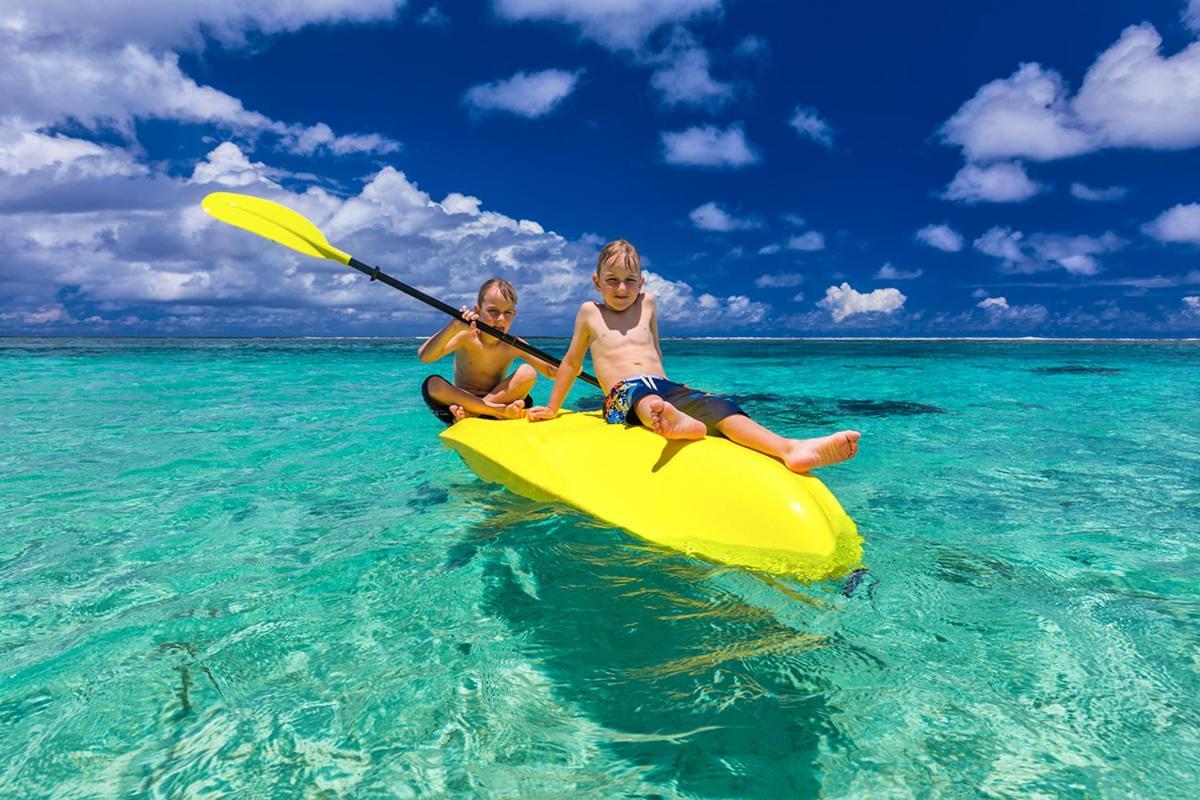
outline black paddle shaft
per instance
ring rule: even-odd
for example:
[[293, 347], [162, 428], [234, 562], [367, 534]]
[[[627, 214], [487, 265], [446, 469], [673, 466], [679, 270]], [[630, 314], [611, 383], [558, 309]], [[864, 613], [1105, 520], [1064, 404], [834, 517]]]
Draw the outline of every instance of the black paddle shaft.
[[[460, 311], [441, 301], [382, 272], [379, 268], [370, 266], [352, 257], [347, 265], [370, 277], [372, 281], [379, 281], [412, 297], [454, 318], [463, 319]], [[508, 334], [477, 320], [474, 324], [480, 330], [526, 353], [552, 364], [556, 367], [561, 366], [561, 361], [538, 349]], [[577, 377], [600, 389], [600, 384], [594, 376], [582, 371]]]

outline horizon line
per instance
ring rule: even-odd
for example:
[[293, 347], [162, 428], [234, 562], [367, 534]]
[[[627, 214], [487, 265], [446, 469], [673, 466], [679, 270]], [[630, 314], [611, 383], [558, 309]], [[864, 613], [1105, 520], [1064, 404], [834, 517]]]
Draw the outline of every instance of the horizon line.
[[[662, 336], [663, 341], [767, 341], [790, 342], [794, 341], [881, 342], [937, 342], [950, 341], [973, 342], [1011, 342], [1015, 343], [1064, 342], [1200, 342], [1200, 337], [1120, 337], [970, 336], [901, 336], [895, 337], [871, 336]], [[294, 335], [131, 335], [125, 336], [103, 335], [38, 335], [0, 334], [0, 339], [33, 339], [57, 340], [78, 339], [109, 340], [281, 340], [316, 341], [378, 341], [421, 340], [430, 338], [424, 335], [368, 336], [344, 336], [336, 335], [316, 336]], [[528, 335], [530, 339], [570, 340], [569, 336]]]

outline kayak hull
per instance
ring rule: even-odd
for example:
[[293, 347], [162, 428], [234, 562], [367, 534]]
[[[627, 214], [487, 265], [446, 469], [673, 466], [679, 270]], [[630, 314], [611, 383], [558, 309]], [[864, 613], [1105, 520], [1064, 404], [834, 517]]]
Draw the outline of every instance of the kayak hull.
[[780, 462], [716, 436], [690, 442], [669, 441], [641, 427], [606, 424], [598, 413], [564, 413], [550, 421], [466, 419], [448, 428], [438, 437], [481, 478], [541, 502], [561, 502], [651, 542], [717, 562], [815, 581], [844, 575], [861, 563], [861, 541], [854, 523], [819, 478], [792, 473]]

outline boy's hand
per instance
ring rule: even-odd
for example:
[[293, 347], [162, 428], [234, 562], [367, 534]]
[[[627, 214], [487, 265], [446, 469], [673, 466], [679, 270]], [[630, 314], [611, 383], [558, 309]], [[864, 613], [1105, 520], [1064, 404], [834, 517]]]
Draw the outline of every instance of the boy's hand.
[[465, 328], [469, 327], [475, 329], [475, 322], [478, 318], [479, 314], [473, 310], [469, 309], [465, 306], [460, 306], [460, 318], [454, 318], [459, 327]]
[[553, 419], [559, 414], [558, 410], [545, 406], [535, 406], [527, 411], [526, 417], [532, 421], [541, 421]]

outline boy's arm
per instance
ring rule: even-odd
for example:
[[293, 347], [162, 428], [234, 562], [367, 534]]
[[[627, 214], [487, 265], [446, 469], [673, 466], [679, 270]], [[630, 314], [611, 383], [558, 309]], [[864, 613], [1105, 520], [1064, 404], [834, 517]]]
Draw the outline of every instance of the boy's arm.
[[[418, 349], [418, 358], [423, 362], [433, 362], [448, 354], [457, 350], [464, 343], [462, 335], [468, 331], [467, 323], [462, 319], [455, 318], [435, 334], [429, 337]], [[462, 311], [464, 318], [473, 313], [464, 307]]]
[[663, 357], [657, 321], [657, 308], [655, 296], [651, 292], [646, 292], [643, 302], [647, 304], [650, 315], [650, 327], [653, 337], [654, 343], [661, 363], [663, 361]]
[[[542, 359], [522, 351], [516, 351], [514, 355], [529, 364], [539, 373], [545, 377], [552, 379], [557, 379], [557, 367], [550, 363]], [[517, 337], [521, 343], [529, 344], [524, 338]]]
[[558, 370], [553, 389], [547, 405], [530, 409], [527, 416], [530, 420], [537, 421], [555, 418], [576, 377], [582, 370], [583, 360], [591, 341], [591, 331], [586, 319], [589, 303], [584, 303], [577, 316], [571, 342]]

